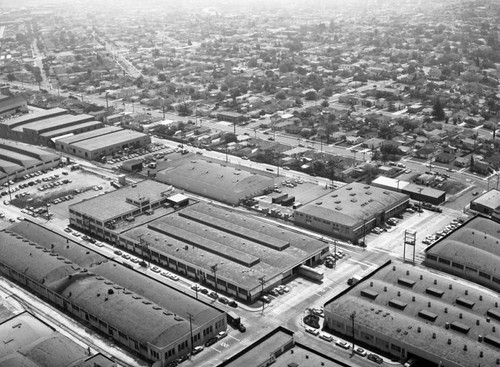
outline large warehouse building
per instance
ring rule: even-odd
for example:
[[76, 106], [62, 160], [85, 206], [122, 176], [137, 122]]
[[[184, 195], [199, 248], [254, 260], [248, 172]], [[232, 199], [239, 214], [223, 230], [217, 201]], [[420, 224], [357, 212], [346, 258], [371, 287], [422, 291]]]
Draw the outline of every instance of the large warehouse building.
[[18, 95], [10, 96], [0, 95], [0, 117], [13, 114], [20, 112], [26, 112], [27, 108], [27, 102], [22, 96]]
[[360, 343], [402, 359], [416, 357], [426, 362], [421, 365], [445, 367], [495, 366], [500, 364], [500, 340], [496, 334], [500, 327], [500, 311], [498, 307], [498, 296], [480, 288], [471, 283], [456, 280], [451, 277], [408, 264], [393, 263], [389, 261], [356, 284], [336, 296], [325, 304], [325, 328]]
[[310, 229], [345, 240], [357, 241], [373, 228], [384, 222], [389, 218], [404, 211], [409, 201], [409, 196], [404, 194], [359, 183], [351, 183], [325, 195], [295, 210], [294, 217], [295, 224]]
[[146, 360], [158, 366], [163, 366], [191, 351], [193, 345], [201, 345], [221, 331], [226, 330], [226, 315], [222, 312], [166, 285], [115, 262], [38, 224], [25, 220], [0, 233], [0, 273], [17, 282], [38, 296], [62, 309], [69, 314], [103, 333], [117, 343], [130, 349]]
[[0, 184], [4, 184], [5, 182], [19, 178], [27, 174], [40, 170], [51, 168], [59, 165], [60, 161], [60, 156], [37, 147], [21, 143], [13, 142], [4, 139], [0, 139]]
[[242, 170], [216, 162], [210, 162], [203, 159], [196, 159], [194, 160], [184, 161], [183, 164], [168, 168], [157, 173], [156, 178], [158, 181], [173, 185], [178, 188], [222, 202], [233, 205], [239, 205], [240, 201], [246, 198], [251, 198], [263, 194], [265, 190], [273, 187], [274, 183], [274, 179], [267, 176]]
[[477, 216], [426, 249], [425, 265], [469, 280], [500, 292], [500, 247], [499, 243], [500, 223], [488, 218]]
[[132, 187], [127, 187], [70, 206], [70, 223], [79, 229], [107, 239], [137, 255], [180, 274], [197, 280], [244, 301], [252, 301], [261, 296], [262, 288], [259, 278], [265, 277], [265, 289], [281, 284], [307, 267], [315, 266], [316, 262], [328, 253], [329, 248], [328, 244], [260, 221], [216, 206], [201, 203], [187, 206], [182, 209], [175, 209], [183, 203], [177, 199], [180, 195], [170, 196], [166, 186], [152, 181], [144, 181]]
[[89, 160], [97, 160], [102, 158], [103, 156], [110, 155], [126, 148], [136, 148], [148, 145], [151, 141], [150, 137], [146, 134], [131, 130], [125, 129], [118, 127], [107, 127], [62, 138], [56, 140], [56, 149]]
[[76, 115], [66, 114], [66, 110], [57, 108], [45, 111], [39, 111], [3, 122], [0, 126], [0, 136], [4, 138], [20, 141], [32, 144], [42, 145], [54, 147], [54, 138], [69, 134], [77, 134], [83, 132], [101, 128], [104, 123], [94, 120], [93, 116], [84, 114]]

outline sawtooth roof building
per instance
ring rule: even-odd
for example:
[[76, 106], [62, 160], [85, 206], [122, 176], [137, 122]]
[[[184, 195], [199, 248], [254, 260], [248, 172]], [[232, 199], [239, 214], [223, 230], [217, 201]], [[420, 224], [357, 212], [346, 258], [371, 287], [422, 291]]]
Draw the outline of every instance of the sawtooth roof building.
[[232, 167], [219, 162], [211, 161], [207, 161], [203, 159], [193, 159], [176, 166], [157, 172], [156, 177], [157, 180], [174, 186], [181, 189], [228, 204], [235, 205], [239, 205], [241, 200], [261, 195], [268, 189], [273, 187], [274, 183], [274, 179], [264, 175], [250, 172]]
[[492, 219], [481, 216], [477, 216], [426, 249], [425, 265], [477, 283], [494, 290], [500, 293], [500, 246], [499, 241], [500, 223]]
[[[226, 330], [226, 317], [224, 313], [168, 286], [111, 260], [38, 224], [26, 220], [0, 232], [0, 273], [22, 285], [38, 296], [62, 309], [66, 312], [112, 338], [115, 342], [132, 350], [146, 360], [163, 366], [191, 351], [192, 345], [200, 345], [220, 331]], [[186, 312], [193, 314], [191, 325]], [[191, 343], [191, 326], [193, 338]]]
[[360, 183], [351, 183], [325, 195], [295, 210], [294, 215], [294, 221], [296, 225], [300, 226], [332, 236], [346, 240], [357, 241], [372, 229], [396, 214], [403, 212], [408, 205], [410, 199], [408, 195]]
[[99, 129], [60, 138], [56, 140], [55, 145], [56, 149], [88, 160], [97, 160], [102, 158], [103, 156], [110, 155], [126, 148], [136, 148], [148, 145], [151, 141], [150, 137], [146, 134], [131, 130], [118, 127], [105, 127]]
[[27, 108], [27, 101], [23, 97], [19, 95], [9, 96], [0, 95], [0, 117], [7, 115], [14, 114], [20, 112], [25, 112]]
[[446, 367], [494, 366], [500, 363], [500, 339], [496, 333], [500, 326], [500, 314], [498, 294], [479, 287], [472, 283], [457, 280], [445, 274], [440, 274], [430, 270], [406, 264], [389, 261], [354, 285], [336, 296], [325, 304], [325, 329], [352, 339], [354, 333], [355, 343], [368, 345], [401, 359], [415, 357], [437, 366]]
[[6, 367], [15, 366], [44, 367], [93, 367], [97, 366], [106, 367], [115, 367], [116, 363], [107, 357], [100, 353], [93, 355], [89, 355], [88, 349], [83, 347], [60, 333], [40, 319], [26, 311], [13, 316], [5, 320], [0, 320], [0, 339], [9, 346], [0, 348], [0, 366]]
[[[148, 180], [70, 206], [70, 224], [82, 231], [110, 241], [147, 260], [183, 275], [192, 278], [245, 301], [251, 302], [261, 295], [262, 287], [259, 278], [264, 276], [266, 280], [265, 289], [280, 284], [299, 272], [303, 266], [312, 266], [329, 251], [328, 244], [266, 223], [213, 205], [199, 203], [178, 209], [191, 201], [182, 195], [172, 195], [168, 186]], [[218, 269], [213, 272], [214, 265]]]
[[60, 156], [56, 154], [46, 151], [41, 148], [26, 144], [9, 141], [4, 139], [0, 139], [0, 185], [6, 182], [36, 171], [51, 168], [59, 165], [60, 161]]
[[0, 126], [0, 137], [24, 142], [32, 144], [43, 145], [51, 147], [55, 147], [54, 139], [61, 136], [69, 134], [76, 134], [100, 128], [103, 126], [103, 122], [95, 121], [93, 116], [84, 114], [76, 115], [67, 114], [66, 110], [59, 108], [55, 108], [47, 111], [39, 111], [3, 122]]

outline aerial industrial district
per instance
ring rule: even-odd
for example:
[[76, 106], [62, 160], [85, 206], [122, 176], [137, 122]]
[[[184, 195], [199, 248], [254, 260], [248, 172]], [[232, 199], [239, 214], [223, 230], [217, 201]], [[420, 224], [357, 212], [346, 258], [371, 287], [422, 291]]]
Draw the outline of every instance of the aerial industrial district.
[[495, 136], [498, 119], [500, 62], [499, 5], [496, 1], [330, 1], [313, 4], [248, 1], [236, 8], [224, 1], [216, 7], [190, 7], [192, 2], [170, 8], [163, 2], [75, 2], [17, 8], [12, 3], [0, 9], [0, 94], [0, 367], [220, 366], [413, 366], [500, 366], [500, 195], [499, 186], [500, 146]]

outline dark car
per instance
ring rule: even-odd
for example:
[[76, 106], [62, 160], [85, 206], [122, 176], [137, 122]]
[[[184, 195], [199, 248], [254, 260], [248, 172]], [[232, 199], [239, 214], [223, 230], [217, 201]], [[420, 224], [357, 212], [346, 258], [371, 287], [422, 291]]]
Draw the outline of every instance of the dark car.
[[246, 327], [242, 324], [240, 323], [238, 326], [238, 330], [243, 333], [244, 332], [246, 332]]
[[214, 344], [218, 341], [218, 339], [214, 337], [215, 338], [211, 338], [205, 343], [205, 347], [209, 347]]
[[229, 302], [229, 306], [234, 307], [232, 308], [237, 308], [238, 306], [237, 302], [236, 302], [233, 300]]
[[213, 291], [209, 293], [209, 296], [215, 299], [218, 299], [218, 296], [216, 292], [214, 291]]
[[369, 354], [367, 357], [367, 359], [376, 363], [379, 364], [383, 363], [383, 359], [379, 356], [375, 354]]
[[223, 304], [228, 304], [229, 302], [229, 300], [228, 299], [224, 297], [220, 297], [219, 299], [218, 297], [219, 302], [221, 302]]
[[208, 294], [208, 290], [205, 288], [203, 288], [199, 291], [204, 294]]

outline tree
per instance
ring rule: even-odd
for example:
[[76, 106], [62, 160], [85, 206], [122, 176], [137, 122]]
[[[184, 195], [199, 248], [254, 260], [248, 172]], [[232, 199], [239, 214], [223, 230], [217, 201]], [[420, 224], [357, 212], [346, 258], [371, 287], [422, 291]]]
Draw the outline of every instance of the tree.
[[224, 136], [224, 141], [226, 144], [234, 142], [237, 142], [237, 136], [233, 133], [226, 133]]
[[276, 99], [285, 100], [286, 98], [286, 93], [282, 90], [277, 93], [276, 93], [275, 97]]
[[311, 90], [312, 91], [308, 91], [305, 95], [305, 99], [308, 100], [316, 100], [317, 98], [317, 94], [316, 92]]
[[434, 118], [438, 121], [441, 121], [445, 119], [445, 113], [440, 101], [439, 97], [438, 97], [433, 107], [433, 111], [432, 114]]
[[329, 106], [329, 103], [327, 99], [326, 99], [322, 101], [321, 106], [325, 108]]

